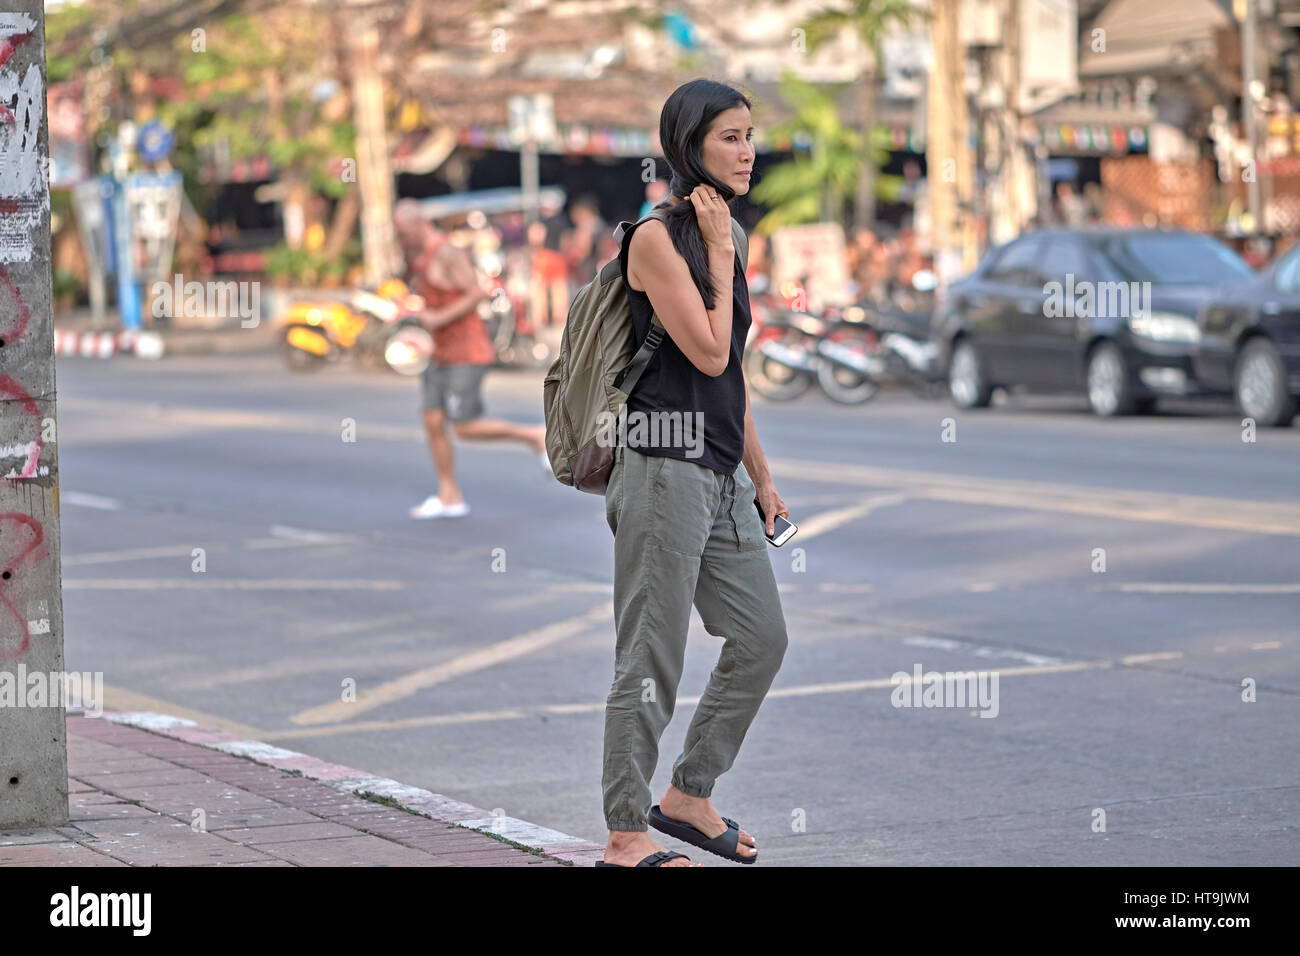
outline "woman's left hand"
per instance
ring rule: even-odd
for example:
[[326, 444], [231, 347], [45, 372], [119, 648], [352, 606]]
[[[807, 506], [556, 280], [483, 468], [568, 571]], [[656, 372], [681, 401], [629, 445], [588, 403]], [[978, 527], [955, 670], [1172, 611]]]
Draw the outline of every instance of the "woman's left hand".
[[774, 533], [774, 516], [779, 515], [788, 519], [788, 511], [772, 482], [767, 482], [763, 486], [756, 488], [757, 499], [764, 515], [766, 524], [765, 533], [770, 536]]

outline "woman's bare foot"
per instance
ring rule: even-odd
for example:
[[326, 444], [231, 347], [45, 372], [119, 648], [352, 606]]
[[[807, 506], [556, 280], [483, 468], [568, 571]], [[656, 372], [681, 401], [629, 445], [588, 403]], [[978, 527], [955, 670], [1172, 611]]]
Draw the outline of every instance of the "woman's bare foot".
[[[671, 819], [690, 824], [711, 839], [725, 833], [728, 828], [709, 799], [690, 796], [670, 785], [659, 805], [661, 812]], [[757, 854], [756, 842], [752, 836], [742, 829], [739, 834], [736, 853], [743, 856], [753, 856]]]
[[[652, 839], [647, 831], [611, 831], [604, 856], [604, 862], [624, 866], [634, 867], [642, 860], [656, 852], [667, 850]], [[664, 867], [685, 866], [703, 866], [680, 855], [660, 865]]]

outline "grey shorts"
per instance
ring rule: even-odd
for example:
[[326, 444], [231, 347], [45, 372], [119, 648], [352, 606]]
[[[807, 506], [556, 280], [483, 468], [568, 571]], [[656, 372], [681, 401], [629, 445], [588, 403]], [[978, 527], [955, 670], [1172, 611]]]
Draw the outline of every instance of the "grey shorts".
[[451, 422], [465, 422], [482, 416], [485, 409], [481, 389], [483, 378], [491, 366], [487, 364], [479, 365], [466, 364], [444, 365], [431, 362], [423, 374], [423, 406], [425, 410], [442, 409]]

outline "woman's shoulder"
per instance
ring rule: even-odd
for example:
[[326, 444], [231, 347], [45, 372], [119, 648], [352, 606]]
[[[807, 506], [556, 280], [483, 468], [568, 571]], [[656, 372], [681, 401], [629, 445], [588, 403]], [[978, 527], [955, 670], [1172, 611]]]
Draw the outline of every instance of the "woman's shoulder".
[[634, 274], [636, 270], [634, 261], [644, 264], [648, 262], [662, 262], [666, 256], [677, 254], [665, 224], [657, 219], [650, 219], [639, 224], [633, 232], [628, 245], [628, 268], [630, 274]]

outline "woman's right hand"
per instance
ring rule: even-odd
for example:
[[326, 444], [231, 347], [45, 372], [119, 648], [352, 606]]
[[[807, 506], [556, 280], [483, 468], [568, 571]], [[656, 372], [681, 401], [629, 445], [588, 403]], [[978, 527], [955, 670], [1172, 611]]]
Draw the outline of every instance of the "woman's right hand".
[[725, 249], [733, 245], [730, 209], [714, 187], [702, 183], [689, 194], [694, 207], [702, 237], [708, 246]]

